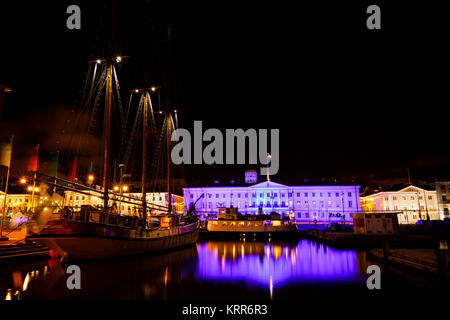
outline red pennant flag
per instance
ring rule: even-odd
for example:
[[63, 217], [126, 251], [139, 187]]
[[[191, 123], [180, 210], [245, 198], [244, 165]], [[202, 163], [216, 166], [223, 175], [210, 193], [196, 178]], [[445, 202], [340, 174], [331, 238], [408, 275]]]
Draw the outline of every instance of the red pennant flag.
[[29, 162], [28, 167], [28, 171], [37, 171], [38, 165], [38, 159], [39, 147], [39, 143], [37, 146], [33, 148], [33, 154]]
[[75, 181], [76, 180], [77, 164], [77, 157], [75, 157], [70, 166], [69, 178], [71, 181]]

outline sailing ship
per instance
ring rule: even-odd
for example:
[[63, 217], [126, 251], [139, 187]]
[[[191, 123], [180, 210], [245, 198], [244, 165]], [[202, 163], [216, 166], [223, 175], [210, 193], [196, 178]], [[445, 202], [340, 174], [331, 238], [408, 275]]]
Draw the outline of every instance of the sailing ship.
[[[86, 207], [78, 212], [67, 207], [58, 213], [57, 218], [50, 219], [41, 230], [30, 229], [31, 234], [27, 239], [44, 245], [66, 259], [75, 260], [111, 258], [145, 254], [192, 245], [197, 241], [200, 227], [199, 219], [194, 214], [178, 215], [172, 212], [170, 140], [173, 123], [172, 116], [175, 111], [169, 109], [170, 103], [167, 93], [167, 108], [157, 113], [165, 115], [165, 121], [162, 131], [166, 130], [167, 182], [168, 204], [167, 208], [158, 207], [166, 213], [148, 217], [148, 207], [155, 206], [147, 201], [147, 161], [148, 113], [152, 112], [150, 94], [155, 87], [132, 90], [142, 95], [143, 106], [142, 135], [142, 182], [141, 217], [126, 215], [116, 212], [111, 204], [111, 199], [120, 203], [136, 203], [136, 199], [115, 192], [110, 189], [111, 123], [111, 114], [113, 79], [117, 79], [114, 66], [122, 61], [123, 57], [106, 58], [91, 61], [94, 66], [103, 66], [104, 84], [106, 93], [103, 129], [104, 144], [103, 157], [103, 183], [100, 189], [89, 186], [83, 186], [75, 182], [58, 178], [35, 172], [34, 179], [61, 188], [64, 183], [64, 189], [91, 196], [94, 192], [99, 197], [103, 198], [103, 208]], [[154, 223], [156, 217], [159, 223]]]

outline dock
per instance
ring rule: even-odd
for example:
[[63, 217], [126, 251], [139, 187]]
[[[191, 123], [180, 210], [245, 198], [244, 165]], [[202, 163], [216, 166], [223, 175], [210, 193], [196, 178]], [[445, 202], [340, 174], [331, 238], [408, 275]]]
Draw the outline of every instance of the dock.
[[49, 250], [48, 248], [33, 242], [26, 241], [26, 231], [24, 227], [23, 229], [8, 233], [8, 240], [0, 241], [0, 264], [9, 264], [26, 261], [40, 259], [45, 259], [49, 257]]
[[425, 235], [409, 234], [396, 234], [388, 235], [366, 234], [355, 234], [351, 232], [337, 232], [313, 230], [306, 231], [300, 231], [301, 237], [321, 242], [330, 246], [340, 248], [368, 249], [379, 248], [383, 248], [387, 240], [391, 248], [435, 248], [439, 246], [439, 241], [434, 237]]
[[373, 249], [367, 253], [368, 258], [378, 261], [386, 262], [390, 265], [422, 272], [430, 273], [434, 275], [441, 276], [450, 279], [450, 249], [403, 249], [390, 249], [386, 251], [383, 249]]

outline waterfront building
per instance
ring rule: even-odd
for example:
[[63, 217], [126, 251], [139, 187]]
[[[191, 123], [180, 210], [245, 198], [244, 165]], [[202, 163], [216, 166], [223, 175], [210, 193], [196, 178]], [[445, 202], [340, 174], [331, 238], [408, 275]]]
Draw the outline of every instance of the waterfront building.
[[361, 197], [361, 207], [363, 212], [370, 213], [380, 213], [399, 212], [398, 217], [398, 222], [401, 224], [415, 224], [418, 220], [425, 219], [437, 220], [441, 219], [438, 209], [437, 195], [435, 190], [426, 190], [412, 185], [397, 191], [385, 191], [366, 196], [367, 197]]
[[[103, 199], [97, 196], [83, 194], [72, 191], [65, 191], [65, 205], [73, 207], [78, 210], [83, 205], [88, 205], [96, 207], [103, 207]], [[133, 203], [128, 203], [117, 201], [116, 203], [110, 200], [110, 205], [116, 204], [117, 207], [122, 213], [132, 215], [137, 215], [139, 208], [139, 206], [142, 202], [142, 193], [122, 193], [124, 196], [133, 198], [127, 200]], [[151, 193], [147, 193], [147, 202], [160, 206], [167, 207], [168, 203], [168, 196], [167, 192], [155, 192]], [[183, 197], [178, 195], [172, 194], [172, 200], [174, 213], [183, 213]], [[158, 210], [153, 210], [155, 214], [162, 213]]]
[[[31, 194], [8, 194], [6, 198], [6, 211], [9, 213], [24, 212], [28, 210], [31, 206]], [[4, 192], [0, 192], [0, 213], [3, 209], [3, 207], [5, 195]]]
[[184, 188], [184, 207], [186, 211], [195, 205], [195, 210], [203, 218], [216, 218], [219, 208], [237, 208], [238, 213], [245, 215], [270, 214], [275, 212], [284, 217], [288, 216], [300, 223], [314, 223], [345, 222], [352, 223], [353, 213], [360, 212], [359, 185], [313, 185], [289, 186], [270, 181], [253, 184], [249, 183], [242, 185], [196, 187]]
[[436, 187], [436, 191], [438, 204], [438, 208], [441, 219], [448, 218], [450, 218], [450, 181], [436, 181], [435, 183]]

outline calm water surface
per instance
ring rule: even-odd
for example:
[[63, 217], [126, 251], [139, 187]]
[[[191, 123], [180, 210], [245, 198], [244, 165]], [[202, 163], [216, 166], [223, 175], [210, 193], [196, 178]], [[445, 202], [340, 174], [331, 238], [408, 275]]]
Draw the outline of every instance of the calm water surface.
[[274, 299], [296, 298], [304, 294], [335, 292], [344, 288], [355, 291], [367, 290], [365, 286], [367, 265], [364, 252], [357, 252], [353, 250], [337, 250], [309, 240], [294, 242], [219, 241], [199, 242], [194, 246], [163, 254], [142, 258], [78, 263], [81, 270], [81, 290], [68, 290], [66, 284], [68, 276], [65, 272], [67, 265], [54, 260], [9, 267], [0, 267], [0, 293], [3, 299], [9, 296], [13, 299], [29, 300], [54, 299], [199, 299], [242, 299], [250, 298]]

